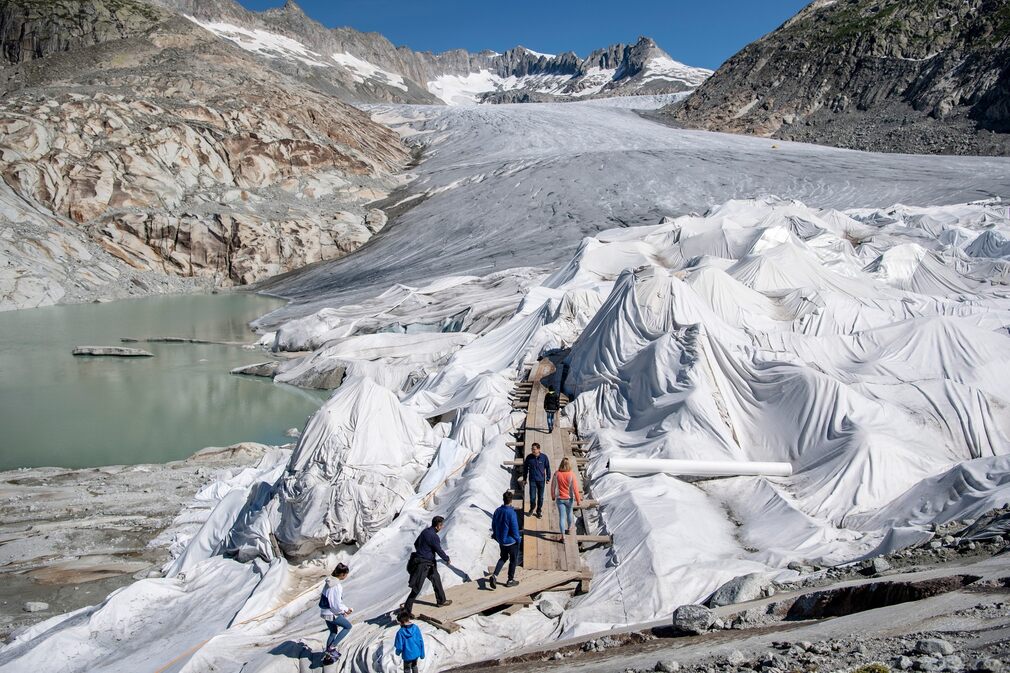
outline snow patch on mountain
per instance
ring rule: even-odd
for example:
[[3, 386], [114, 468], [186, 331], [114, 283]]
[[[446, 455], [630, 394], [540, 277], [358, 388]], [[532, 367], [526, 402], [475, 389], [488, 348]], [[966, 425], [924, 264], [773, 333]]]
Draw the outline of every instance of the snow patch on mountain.
[[644, 71], [643, 81], [665, 80], [685, 83], [693, 87], [697, 87], [714, 72], [703, 68], [688, 66], [667, 56], [657, 56], [647, 61]]
[[202, 21], [186, 14], [187, 19], [223, 38], [230, 40], [243, 49], [266, 57], [293, 60], [315, 67], [324, 67], [328, 65], [320, 54], [314, 52], [297, 40], [272, 32], [259, 29], [250, 29], [224, 22]]
[[336, 53], [331, 56], [334, 61], [352, 71], [356, 82], [362, 83], [367, 79], [376, 80], [407, 92], [408, 88], [401, 75], [384, 70], [373, 64], [347, 53]]
[[525, 47], [519, 47], [527, 52], [535, 56], [542, 57], [548, 59], [552, 59], [556, 57], [556, 54], [549, 54], [535, 51]]

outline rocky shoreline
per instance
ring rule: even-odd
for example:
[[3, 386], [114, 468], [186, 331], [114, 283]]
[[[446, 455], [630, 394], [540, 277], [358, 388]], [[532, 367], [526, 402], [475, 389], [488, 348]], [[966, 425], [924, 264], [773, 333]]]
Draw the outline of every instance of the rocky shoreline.
[[161, 464], [121, 465], [81, 469], [29, 468], [0, 472], [0, 586], [0, 642], [7, 642], [16, 632], [42, 620], [100, 602], [113, 591], [143, 577], [160, 576], [162, 566], [179, 550], [172, 547], [202, 524], [199, 508], [193, 509], [193, 499], [201, 489], [231, 471], [256, 464], [272, 447], [249, 442], [226, 447], [205, 449], [184, 460]]

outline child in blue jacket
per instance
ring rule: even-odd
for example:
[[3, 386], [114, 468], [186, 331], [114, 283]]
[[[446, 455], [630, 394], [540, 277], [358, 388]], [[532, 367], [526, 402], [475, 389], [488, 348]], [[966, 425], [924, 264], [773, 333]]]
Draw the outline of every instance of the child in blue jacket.
[[395, 637], [395, 654], [403, 657], [404, 673], [418, 673], [418, 660], [425, 657], [424, 643], [420, 629], [412, 622], [413, 616], [410, 612], [403, 610], [398, 614], [397, 619], [400, 627]]

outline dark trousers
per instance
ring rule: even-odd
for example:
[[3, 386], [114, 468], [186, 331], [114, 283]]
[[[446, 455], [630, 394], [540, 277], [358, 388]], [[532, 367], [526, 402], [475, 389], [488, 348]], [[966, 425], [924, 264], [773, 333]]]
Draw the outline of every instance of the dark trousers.
[[493, 573], [496, 577], [500, 572], [506, 561], [509, 563], [508, 572], [508, 581], [514, 580], [516, 568], [518, 562], [519, 550], [519, 543], [514, 543], [510, 545], [503, 545], [499, 544], [500, 550], [500, 556]]
[[403, 666], [404, 673], [418, 673], [418, 659], [414, 659], [409, 661], [405, 660], [404, 659]]
[[422, 590], [426, 579], [430, 580], [433, 587], [436, 599], [436, 603], [440, 604], [445, 602], [446, 598], [439, 574], [436, 565], [434, 561], [421, 560], [418, 564], [410, 578], [409, 585], [411, 589], [410, 593], [404, 604], [404, 609], [408, 612], [412, 612], [413, 604]]
[[529, 483], [529, 512], [542, 513], [542, 509], [544, 500], [544, 494], [546, 485], [545, 481], [540, 481], [531, 479]]
[[548, 433], [552, 433], [554, 425], [556, 411], [546, 410], [546, 416], [548, 429]]

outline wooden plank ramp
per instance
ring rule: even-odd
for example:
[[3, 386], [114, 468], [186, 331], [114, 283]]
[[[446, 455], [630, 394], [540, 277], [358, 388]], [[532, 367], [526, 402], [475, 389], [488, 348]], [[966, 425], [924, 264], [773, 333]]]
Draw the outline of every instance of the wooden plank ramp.
[[[513, 483], [523, 536], [521, 562], [516, 574], [519, 585], [505, 588], [504, 571], [499, 578], [498, 588], [492, 591], [483, 578], [447, 588], [446, 595], [453, 604], [438, 608], [431, 593], [416, 600], [414, 609], [418, 618], [449, 632], [459, 630], [458, 621], [474, 615], [501, 608], [510, 615], [531, 603], [535, 594], [569, 585], [569, 590], [587, 591], [592, 574], [582, 563], [579, 554], [579, 541], [589, 541], [576, 533], [576, 526], [572, 526], [570, 534], [562, 534], [558, 509], [550, 495], [550, 483], [547, 488], [541, 518], [523, 511], [523, 505], [528, 503], [528, 484]], [[540, 443], [541, 451], [549, 457], [552, 473], [559, 466], [562, 458], [567, 457], [572, 463], [584, 505], [576, 508], [576, 517], [580, 510], [596, 506], [596, 502], [586, 498], [578, 468], [588, 460], [576, 457], [572, 447], [583, 444], [578, 440], [571, 440], [569, 428], [562, 427], [560, 413], [556, 418], [554, 432], [548, 433], [543, 401], [547, 390], [541, 381], [555, 371], [554, 365], [546, 358], [534, 363], [526, 363], [530, 368], [527, 380], [518, 382], [513, 407], [527, 410], [525, 425], [521, 438], [506, 444], [517, 452], [515, 460], [507, 461], [503, 466], [514, 470], [516, 479], [525, 454], [529, 452], [533, 443]]]
[[505, 587], [503, 581], [499, 583], [497, 589], [492, 590], [488, 587], [484, 578], [454, 586], [446, 589], [446, 597], [452, 601], [451, 605], [441, 607], [435, 606], [433, 594], [417, 599], [414, 609], [418, 618], [446, 631], [453, 632], [460, 628], [456, 621], [503, 606], [524, 605], [531, 603], [533, 595], [581, 578], [581, 574], [562, 570], [546, 571], [527, 570], [523, 568], [517, 568], [516, 578], [520, 583], [516, 587]]

